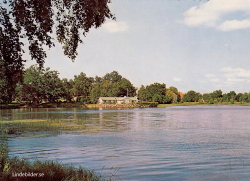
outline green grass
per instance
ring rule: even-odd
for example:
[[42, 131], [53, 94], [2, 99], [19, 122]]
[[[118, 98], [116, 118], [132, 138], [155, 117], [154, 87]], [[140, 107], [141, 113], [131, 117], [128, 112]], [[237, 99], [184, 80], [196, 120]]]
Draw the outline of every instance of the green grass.
[[234, 104], [233, 104], [229, 102], [221, 102], [223, 103], [217, 102], [215, 100], [214, 104], [205, 103], [193, 102], [175, 103], [177, 104], [160, 104], [156, 107], [163, 107], [178, 106], [183, 106], [198, 105], [239, 105], [246, 106], [250, 106], [250, 103], [242, 102], [243, 103], [239, 102], [234, 102]]
[[182, 106], [197, 105], [204, 105], [197, 102], [183, 102], [185, 103], [180, 103], [166, 104], [160, 104], [156, 107], [163, 107], [178, 106]]
[[39, 181], [98, 181], [111, 180], [111, 178], [105, 180], [100, 174], [93, 172], [95, 171], [90, 171], [82, 167], [75, 167], [67, 165], [62, 164], [54, 161], [41, 161], [37, 160], [32, 162], [25, 159], [21, 159], [17, 157], [9, 158], [8, 155], [8, 147], [4, 144], [0, 144], [0, 180], [7, 181], [32, 181], [30, 180]]
[[81, 120], [70, 120], [64, 119], [66, 120], [56, 119], [48, 119], [46, 120], [38, 119], [36, 120], [22, 120], [4, 121], [0, 121], [0, 132], [2, 135], [7, 134], [19, 134], [31, 132], [51, 131], [56, 132], [75, 132], [80, 131], [86, 129], [86, 127], [83, 121]]

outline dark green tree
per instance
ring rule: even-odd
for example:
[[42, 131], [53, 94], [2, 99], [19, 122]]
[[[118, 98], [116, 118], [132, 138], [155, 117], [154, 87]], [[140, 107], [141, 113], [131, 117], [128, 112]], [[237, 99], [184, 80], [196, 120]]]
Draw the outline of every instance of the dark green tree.
[[185, 102], [198, 102], [201, 97], [201, 94], [192, 90], [190, 91], [189, 91], [184, 95], [183, 100]]
[[132, 97], [136, 95], [136, 90], [135, 88], [129, 80], [121, 76], [117, 71], [112, 71], [114, 72], [108, 73], [102, 78], [98, 77], [95, 78], [95, 83], [92, 90], [91, 91], [90, 98], [92, 103], [96, 103], [99, 97], [122, 97], [127, 96]]
[[151, 85], [146, 86], [147, 100], [148, 102], [152, 102], [153, 100], [153, 96], [155, 95], [166, 96], [166, 86], [165, 84], [155, 83], [153, 84], [149, 84]]
[[235, 100], [238, 102], [242, 102], [241, 103], [243, 102], [243, 98], [244, 94], [243, 93], [239, 93], [235, 96]]
[[216, 99], [218, 102], [219, 98], [222, 98], [222, 91], [221, 90], [217, 90], [215, 91], [210, 94], [212, 99]]
[[122, 77], [117, 71], [112, 71], [114, 72], [108, 73], [103, 77], [103, 80], [107, 80], [112, 83], [113, 83], [121, 81]]
[[166, 94], [166, 86], [165, 84], [155, 83], [147, 86], [146, 85], [146, 89], [143, 85], [138, 92], [138, 96], [140, 100], [148, 102], [155, 102], [162, 103], [166, 103], [171, 100], [169, 98]]
[[74, 83], [72, 79], [68, 80], [67, 78], [63, 78], [62, 81], [62, 87], [63, 85], [62, 90], [63, 90], [62, 97], [63, 98], [68, 102], [71, 102], [73, 99], [73, 89], [72, 91]]
[[61, 97], [62, 97], [63, 93], [63, 86], [62, 82], [59, 77], [59, 73], [56, 71], [50, 70], [50, 68], [41, 68], [35, 65], [32, 65], [32, 66], [25, 70], [23, 83], [18, 86], [20, 86], [19, 91], [21, 91], [18, 95], [20, 96], [19, 99], [20, 100], [28, 101], [35, 104], [40, 103], [43, 101], [50, 102], [54, 102]]
[[0, 103], [10, 103], [12, 100], [12, 96], [14, 95], [15, 91], [16, 84], [20, 81], [22, 77], [23, 65], [23, 61], [21, 57], [21, 56], [23, 52], [22, 47], [22, 43], [20, 42], [19, 35], [19, 31], [14, 27], [12, 23], [13, 21], [10, 17], [10, 13], [8, 13], [7, 9], [0, 6]]
[[243, 95], [243, 102], [250, 102], [249, 95], [249, 93], [245, 92]]
[[209, 93], [204, 93], [202, 97], [203, 97], [203, 99], [206, 103], [210, 103], [209, 102], [211, 98], [211, 94]]
[[11, 101], [17, 82], [21, 80], [22, 73], [25, 60], [22, 59], [24, 42], [28, 42], [27, 45], [29, 53], [32, 59], [36, 60], [39, 65], [42, 66], [46, 57], [46, 52], [43, 46], [46, 46], [50, 48], [54, 46], [55, 39], [52, 37], [55, 33], [57, 41], [62, 44], [62, 47], [66, 56], [67, 56], [74, 61], [77, 55], [77, 47], [82, 41], [81, 34], [85, 37], [91, 28], [98, 28], [104, 23], [106, 19], [115, 19], [108, 6], [111, 1], [109, 0], [3, 0], [0, 4], [0, 61], [1, 71], [6, 76], [1, 76], [0, 81], [0, 103], [7, 103]]
[[143, 102], [147, 100], [147, 94], [146, 89], [144, 85], [142, 85], [138, 91], [138, 96], [139, 100]]
[[74, 77], [74, 81], [72, 89], [72, 92], [75, 97], [77, 97], [77, 100], [82, 102], [89, 103], [90, 101], [90, 93], [93, 86], [94, 80], [95, 79], [91, 77], [87, 77], [85, 73], [81, 72], [79, 75], [75, 75]]

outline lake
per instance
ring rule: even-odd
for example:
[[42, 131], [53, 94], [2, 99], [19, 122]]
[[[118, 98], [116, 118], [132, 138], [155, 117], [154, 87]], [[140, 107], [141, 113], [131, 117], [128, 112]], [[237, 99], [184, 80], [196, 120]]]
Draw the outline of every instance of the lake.
[[60, 162], [77, 166], [82, 166], [99, 172], [105, 176], [110, 177], [114, 174], [114, 179], [123, 181], [126, 180], [132, 181], [179, 180], [195, 181], [193, 180], [223, 180], [227, 181], [234, 180], [250, 180], [250, 107], [246, 106], [228, 105], [206, 105], [202, 106], [178, 106], [162, 108], [143, 108], [108, 110], [64, 109], [35, 109], [1, 110], [1, 120], [34, 119], [54, 118], [67, 119], [81, 119], [88, 124], [88, 129], [80, 133], [65, 133], [43, 137], [24, 137], [10, 138], [8, 141], [11, 156], [56, 160]]

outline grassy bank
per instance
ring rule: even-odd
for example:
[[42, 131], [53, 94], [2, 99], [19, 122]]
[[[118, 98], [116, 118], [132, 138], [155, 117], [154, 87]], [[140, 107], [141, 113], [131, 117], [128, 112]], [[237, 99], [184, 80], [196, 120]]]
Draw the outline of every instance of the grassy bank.
[[[104, 181], [105, 179], [99, 174], [95, 173], [94, 171], [90, 171], [84, 168], [80, 167], [77, 168], [72, 166], [64, 165], [54, 161], [41, 161], [37, 160], [32, 162], [25, 159], [21, 159], [16, 157], [10, 158], [8, 156], [8, 148], [6, 144], [0, 144], [0, 180], [7, 181], [64, 181]], [[110, 178], [105, 180], [112, 180]]]
[[199, 105], [239, 105], [246, 106], [250, 106], [250, 103], [242, 102], [235, 102], [232, 104], [233, 103], [224, 102], [220, 103], [222, 102], [216, 102], [213, 104], [206, 103], [192, 102], [184, 102], [184, 103], [168, 104], [160, 104], [156, 107], [163, 107], [178, 106], [184, 106]]

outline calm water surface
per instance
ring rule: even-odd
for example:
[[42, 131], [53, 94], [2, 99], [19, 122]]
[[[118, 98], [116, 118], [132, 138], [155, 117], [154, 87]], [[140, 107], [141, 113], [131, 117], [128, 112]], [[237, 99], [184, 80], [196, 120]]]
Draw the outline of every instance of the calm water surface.
[[115, 179], [118, 180], [152, 181], [159, 180], [223, 180], [227, 181], [234, 180], [250, 180], [250, 107], [244, 106], [213, 106], [180, 106], [161, 108], [128, 109], [114, 110], [92, 110], [70, 109], [37, 109], [15, 110], [1, 110], [1, 119], [5, 120], [51, 118], [88, 120], [89, 129], [79, 134], [64, 134], [53, 136], [34, 138], [13, 138], [9, 139], [10, 155], [15, 156], [33, 158], [57, 160], [63, 163], [72, 164], [76, 166], [83, 166], [101, 173], [108, 177], [115, 173]]

